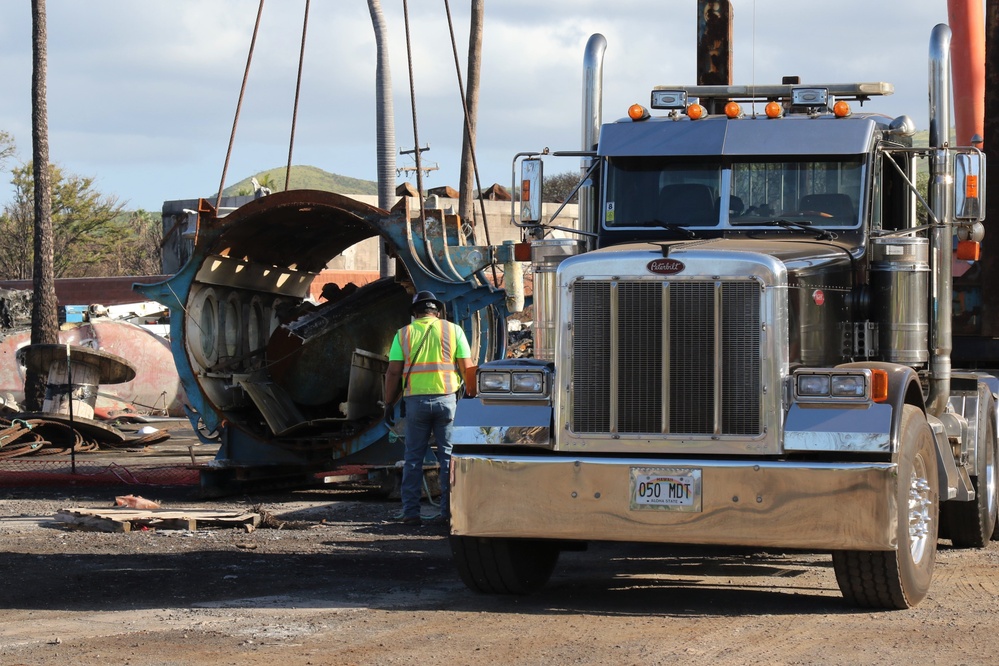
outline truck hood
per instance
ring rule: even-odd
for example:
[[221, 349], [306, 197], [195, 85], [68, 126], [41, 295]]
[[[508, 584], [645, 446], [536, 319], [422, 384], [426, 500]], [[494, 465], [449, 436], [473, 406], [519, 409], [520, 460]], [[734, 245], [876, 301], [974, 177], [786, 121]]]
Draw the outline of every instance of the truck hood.
[[590, 260], [608, 259], [608, 253], [620, 260], [622, 252], [627, 252], [637, 260], [646, 255], [650, 261], [658, 257], [674, 259], [683, 262], [705, 254], [724, 253], [748, 253], [772, 257], [784, 265], [791, 282], [800, 276], [840, 269], [849, 269], [854, 259], [844, 247], [829, 242], [745, 239], [741, 238], [717, 239], [667, 243], [636, 243], [612, 246], [581, 255], [575, 259]]

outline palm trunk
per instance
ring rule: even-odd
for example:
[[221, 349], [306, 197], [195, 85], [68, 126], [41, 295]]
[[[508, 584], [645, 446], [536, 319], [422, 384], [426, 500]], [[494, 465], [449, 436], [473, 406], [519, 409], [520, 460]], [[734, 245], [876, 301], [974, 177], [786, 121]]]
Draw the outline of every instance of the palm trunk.
[[472, 152], [475, 144], [477, 113], [480, 83], [482, 41], [484, 13], [484, 0], [471, 0], [471, 11], [468, 56], [468, 67], [465, 99], [467, 107], [467, 128], [463, 135], [459, 192], [459, 214], [462, 220], [472, 221], [474, 213], [474, 189], [475, 185]]
[[[53, 344], [58, 342], [58, 324], [53, 265], [53, 239], [47, 115], [47, 36], [45, 0], [32, 0], [33, 36], [33, 74], [32, 79], [33, 125], [34, 227], [33, 289], [31, 344]], [[30, 411], [40, 411], [44, 397], [44, 376], [28, 371], [25, 383], [25, 406]]]

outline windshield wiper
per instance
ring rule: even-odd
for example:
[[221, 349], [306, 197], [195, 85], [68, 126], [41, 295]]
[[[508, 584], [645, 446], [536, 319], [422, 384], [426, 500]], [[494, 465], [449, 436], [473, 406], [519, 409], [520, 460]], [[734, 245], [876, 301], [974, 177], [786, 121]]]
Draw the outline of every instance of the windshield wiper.
[[689, 239], [693, 239], [697, 238], [696, 234], [686, 227], [675, 223], [664, 222], [658, 219], [653, 219], [638, 223], [642, 226], [654, 226], [662, 228]]
[[835, 240], [839, 236], [829, 230], [813, 227], [811, 221], [795, 221], [782, 218], [776, 218], [772, 219], [767, 219], [748, 221], [730, 222], [731, 226], [778, 226], [787, 229], [796, 229], [814, 232], [817, 240]]

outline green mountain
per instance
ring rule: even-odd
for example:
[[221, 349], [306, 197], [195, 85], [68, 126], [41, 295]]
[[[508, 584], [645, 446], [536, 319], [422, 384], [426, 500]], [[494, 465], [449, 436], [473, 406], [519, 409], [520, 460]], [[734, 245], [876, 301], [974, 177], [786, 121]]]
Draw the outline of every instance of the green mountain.
[[[333, 192], [348, 195], [355, 194], [378, 195], [377, 182], [358, 179], [330, 173], [313, 166], [292, 166], [288, 189], [308, 189]], [[270, 188], [273, 193], [285, 190], [286, 167], [277, 167], [257, 173], [223, 189], [223, 196], [250, 195], [255, 191], [251, 179], [255, 177], [260, 185]]]

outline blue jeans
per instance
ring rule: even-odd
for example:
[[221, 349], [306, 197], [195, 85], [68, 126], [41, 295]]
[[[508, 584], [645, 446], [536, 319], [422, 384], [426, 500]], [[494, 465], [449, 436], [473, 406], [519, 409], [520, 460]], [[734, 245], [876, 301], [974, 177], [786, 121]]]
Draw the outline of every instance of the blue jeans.
[[445, 520], [450, 518], [449, 495], [449, 469], [452, 447], [451, 438], [456, 407], [456, 395], [418, 395], [405, 397], [406, 416], [405, 425], [405, 452], [401, 491], [404, 517], [420, 516], [420, 501], [422, 493], [423, 467], [430, 446], [429, 441], [432, 432], [436, 441], [435, 454], [440, 465], [439, 482], [441, 491], [440, 502], [441, 515]]

